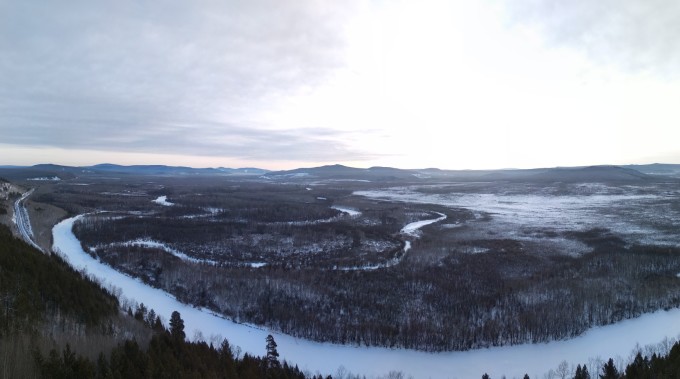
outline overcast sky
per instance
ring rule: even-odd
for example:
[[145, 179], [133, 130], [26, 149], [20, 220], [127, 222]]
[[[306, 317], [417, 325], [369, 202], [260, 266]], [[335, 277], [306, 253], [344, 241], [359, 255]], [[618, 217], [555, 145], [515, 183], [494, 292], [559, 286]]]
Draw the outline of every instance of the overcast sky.
[[631, 0], [307, 1], [64, 0], [0, 0], [0, 164], [52, 163], [78, 165], [101, 163], [283, 168], [339, 163], [361, 167], [380, 165], [402, 167], [479, 168], [536, 167], [663, 162], [680, 163], [680, 2], [673, 0]]

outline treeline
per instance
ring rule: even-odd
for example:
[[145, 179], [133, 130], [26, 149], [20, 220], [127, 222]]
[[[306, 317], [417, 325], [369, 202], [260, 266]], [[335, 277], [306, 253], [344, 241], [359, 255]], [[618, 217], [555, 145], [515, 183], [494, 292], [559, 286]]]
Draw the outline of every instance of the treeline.
[[[617, 366], [611, 358], [599, 367], [599, 371], [592, 373], [588, 370], [588, 365], [582, 365], [578, 364], [575, 369], [564, 362], [555, 370], [550, 370], [544, 377], [552, 379], [594, 379], [598, 378], [603, 379], [673, 379], [680, 378], [680, 342], [675, 342], [666, 355], [657, 355], [655, 352], [651, 357], [647, 356], [643, 356], [641, 352], [637, 353], [631, 362], [621, 369]], [[482, 374], [481, 379], [492, 379], [488, 374]], [[525, 374], [523, 379], [530, 379], [529, 375]]]

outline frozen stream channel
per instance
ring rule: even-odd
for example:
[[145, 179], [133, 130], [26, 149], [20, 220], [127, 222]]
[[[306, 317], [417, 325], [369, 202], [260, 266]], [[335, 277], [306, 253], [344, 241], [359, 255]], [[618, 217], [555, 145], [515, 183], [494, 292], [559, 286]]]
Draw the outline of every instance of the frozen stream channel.
[[[259, 355], [265, 354], [265, 336], [270, 333], [275, 336], [281, 358], [295, 363], [303, 370], [335, 375], [340, 366], [344, 366], [346, 370], [369, 377], [383, 375], [393, 370], [400, 371], [415, 378], [480, 378], [485, 371], [495, 378], [503, 376], [521, 378], [526, 372], [533, 378], [540, 378], [551, 369], [555, 369], [564, 360], [570, 363], [588, 363], [590, 358], [628, 357], [636, 345], [656, 344], [666, 337], [674, 337], [680, 333], [680, 310], [660, 311], [605, 327], [596, 328], [574, 339], [543, 344], [533, 344], [474, 350], [462, 352], [428, 353], [410, 350], [373, 347], [358, 347], [314, 342], [300, 339], [248, 325], [234, 323], [208, 311], [183, 304], [164, 291], [150, 287], [138, 280], [125, 275], [96, 260], [83, 251], [79, 241], [72, 232], [73, 224], [83, 215], [63, 220], [53, 228], [54, 250], [60, 252], [72, 266], [96, 278], [106, 287], [116, 286], [124, 297], [144, 304], [166, 318], [175, 310], [179, 311], [184, 320], [188, 337], [194, 336], [198, 330], [206, 340], [218, 335], [228, 338], [231, 344], [240, 346], [243, 352]], [[599, 369], [593, 366], [590, 374], [595, 374]]]

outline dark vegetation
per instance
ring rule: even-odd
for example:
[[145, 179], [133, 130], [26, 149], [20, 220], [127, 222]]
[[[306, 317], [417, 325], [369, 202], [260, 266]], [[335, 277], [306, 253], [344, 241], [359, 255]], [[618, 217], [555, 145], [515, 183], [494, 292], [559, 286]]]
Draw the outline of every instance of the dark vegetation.
[[36, 359], [40, 374], [44, 378], [64, 379], [77, 378], [87, 379], [170, 378], [242, 378], [246, 379], [269, 378], [304, 379], [308, 377], [295, 366], [291, 366], [286, 362], [280, 363], [273, 338], [263, 342], [263, 350], [267, 354], [263, 357], [258, 357], [247, 354], [241, 357], [236, 354], [226, 339], [218, 347], [202, 342], [186, 342], [183, 322], [179, 313], [172, 312], [170, 330], [165, 330], [158, 321], [148, 320], [148, 326], [156, 331], [145, 349], [133, 339], [127, 340], [115, 347], [108, 356], [101, 352], [95, 361], [75, 354], [67, 344], [60, 354], [56, 349], [51, 350], [47, 356], [38, 353]]
[[8, 333], [12, 330], [23, 330], [37, 323], [42, 323], [48, 318], [58, 314], [62, 317], [67, 317], [87, 327], [97, 326], [109, 316], [117, 312], [118, 304], [116, 298], [103, 292], [97, 284], [83, 277], [57, 256], [48, 256], [35, 251], [32, 247], [13, 237], [7, 227], [0, 225], [0, 296], [2, 307], [0, 313], [0, 335]]
[[[116, 299], [100, 289], [98, 285], [80, 275], [58, 257], [45, 255], [13, 236], [4, 224], [0, 229], [0, 377], [15, 378], [37, 376], [36, 365], [33, 358], [34, 352], [60, 347], [64, 341], [69, 341], [81, 351], [91, 350], [95, 346], [100, 349], [106, 349], [118, 343], [120, 336], [137, 331], [135, 326], [118, 317], [118, 303]], [[138, 333], [138, 338], [144, 339], [144, 333]]]

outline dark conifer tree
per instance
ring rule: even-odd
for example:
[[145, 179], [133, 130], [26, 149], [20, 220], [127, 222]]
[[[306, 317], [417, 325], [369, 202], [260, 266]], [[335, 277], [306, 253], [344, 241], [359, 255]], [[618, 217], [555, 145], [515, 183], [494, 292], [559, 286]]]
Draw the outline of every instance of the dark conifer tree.
[[602, 368], [603, 373], [599, 375], [600, 379], [619, 379], [620, 375], [615, 365], [614, 364], [613, 359], [610, 358], [607, 363], [603, 366], [603, 370]]
[[586, 365], [585, 364], [582, 366], [582, 370], [581, 379], [591, 379], [591, 377], [590, 373], [589, 373]]
[[582, 379], [582, 369], [580, 364], [578, 364], [574, 375], [574, 379]]
[[645, 357], [644, 359], [639, 351], [635, 357], [633, 361], [626, 367], [625, 374], [626, 378], [646, 378], [649, 374], [649, 360]]
[[267, 351], [266, 358], [268, 368], [280, 367], [280, 363], [278, 359], [279, 355], [277, 349], [277, 345], [272, 335], [271, 334], [266, 337], [267, 346], [266, 344], [266, 353]]
[[490, 376], [486, 373], [485, 372], [482, 376], [482, 379], [490, 379]]
[[170, 322], [170, 332], [173, 337], [179, 340], [184, 341], [186, 336], [184, 330], [184, 322], [180, 316], [180, 314], [178, 311], [174, 311], [171, 315]]

